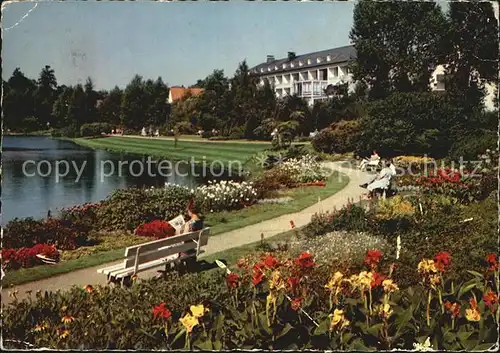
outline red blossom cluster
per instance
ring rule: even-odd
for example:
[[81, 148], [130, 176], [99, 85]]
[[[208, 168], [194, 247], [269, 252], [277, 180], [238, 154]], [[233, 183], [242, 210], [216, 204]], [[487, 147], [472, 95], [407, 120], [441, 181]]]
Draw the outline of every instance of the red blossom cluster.
[[483, 296], [483, 301], [484, 301], [486, 306], [493, 312], [495, 312], [495, 308], [494, 307], [498, 302], [498, 295], [494, 292], [490, 290]]
[[2, 261], [4, 266], [9, 269], [17, 269], [21, 267], [32, 267], [40, 264], [43, 262], [37, 257], [38, 253], [54, 260], [58, 260], [59, 256], [59, 252], [57, 250], [53, 245], [45, 244], [37, 244], [34, 246], [29, 248], [25, 247], [16, 249], [9, 248], [5, 248], [1, 250]]
[[435, 255], [434, 259], [435, 265], [438, 271], [443, 272], [444, 272], [449, 269], [449, 267], [451, 264], [451, 255], [447, 252], [440, 252]]
[[301, 269], [308, 269], [316, 266], [318, 265], [314, 262], [314, 258], [313, 255], [308, 252], [304, 252], [292, 261]]
[[65, 208], [62, 209], [62, 212], [69, 213], [75, 213], [84, 214], [90, 211], [94, 211], [102, 205], [99, 201], [98, 203], [86, 203], [82, 205], [76, 205], [71, 207]]
[[500, 264], [498, 261], [498, 255], [493, 253], [487, 255], [486, 259], [488, 266], [488, 271], [492, 271], [494, 272], [500, 269]]
[[367, 265], [373, 270], [377, 267], [379, 263], [382, 256], [382, 253], [378, 250], [368, 250], [364, 262]]
[[458, 302], [452, 303], [448, 301], [445, 301], [444, 306], [445, 304], [445, 307], [453, 318], [457, 318], [459, 316], [460, 312], [461, 305]]
[[147, 237], [153, 237], [157, 239], [165, 238], [169, 237], [174, 236], [176, 231], [174, 227], [171, 226], [168, 222], [160, 220], [156, 220], [151, 222], [138, 226], [135, 231], [136, 235]]
[[449, 168], [445, 168], [443, 169], [441, 168], [437, 170], [437, 174], [435, 177], [431, 171], [428, 176], [422, 176], [416, 180], [417, 185], [431, 187], [435, 185], [440, 185], [446, 183], [450, 183], [457, 184], [461, 183], [462, 179], [462, 175], [460, 173], [453, 170]]
[[239, 287], [240, 282], [240, 278], [238, 274], [234, 273], [231, 273], [226, 276], [226, 282], [229, 288], [231, 289], [235, 289]]
[[167, 308], [167, 304], [163, 302], [158, 305], [157, 305], [152, 308], [152, 312], [155, 319], [159, 318], [166, 319], [170, 318], [171, 316], [171, 311]]

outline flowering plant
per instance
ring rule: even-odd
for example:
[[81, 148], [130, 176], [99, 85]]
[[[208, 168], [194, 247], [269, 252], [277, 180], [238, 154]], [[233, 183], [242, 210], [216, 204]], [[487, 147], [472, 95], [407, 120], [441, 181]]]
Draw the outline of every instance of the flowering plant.
[[42, 264], [42, 260], [36, 256], [39, 255], [43, 255], [47, 257], [56, 261], [59, 259], [59, 253], [56, 248], [52, 245], [46, 244], [38, 244], [29, 248], [25, 247], [16, 249], [9, 248], [5, 248], [1, 250], [2, 265], [6, 269], [17, 269], [21, 267], [27, 268]]
[[153, 237], [158, 239], [163, 238], [174, 236], [176, 231], [174, 227], [171, 226], [168, 222], [160, 220], [156, 220], [151, 222], [143, 224], [136, 228], [135, 233], [137, 235], [147, 237]]
[[298, 159], [290, 159], [281, 164], [279, 164], [276, 168], [291, 176], [298, 183], [305, 183], [322, 181], [326, 180], [327, 175], [323, 172], [320, 164], [313, 155], [305, 155]]
[[219, 182], [209, 181], [208, 185], [198, 186], [194, 192], [196, 197], [196, 201], [202, 209], [208, 212], [214, 212], [237, 209], [254, 203], [257, 198], [257, 193], [252, 182], [219, 181]]

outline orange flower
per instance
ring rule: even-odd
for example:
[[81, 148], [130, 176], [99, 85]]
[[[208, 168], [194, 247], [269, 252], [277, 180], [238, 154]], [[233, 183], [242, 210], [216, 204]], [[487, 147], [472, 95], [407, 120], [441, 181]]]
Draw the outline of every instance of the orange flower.
[[58, 329], [59, 338], [62, 339], [63, 339], [69, 336], [70, 332], [69, 330], [60, 330]]
[[295, 298], [291, 300], [291, 306], [292, 310], [296, 311], [301, 307], [301, 303], [302, 299], [300, 298]]
[[382, 254], [379, 250], [368, 250], [367, 254], [365, 258], [364, 262], [373, 269], [375, 269], [380, 261]]
[[476, 321], [474, 322], [480, 321], [481, 316], [480, 313], [476, 300], [473, 298], [471, 298], [469, 302], [470, 302], [471, 308], [465, 310], [467, 320], [472, 321]]
[[70, 322], [74, 321], [74, 317], [66, 315], [67, 316], [62, 317], [61, 322], [66, 323], [64, 324], [72, 323]]
[[483, 300], [488, 308], [493, 312], [494, 311], [494, 305], [498, 303], [498, 295], [492, 291], [490, 289], [487, 294], [483, 296]]
[[372, 278], [373, 278], [371, 282], [371, 288], [375, 288], [381, 286], [386, 277], [382, 274], [376, 272], [372, 272]]
[[446, 309], [448, 310], [452, 317], [453, 318], [454, 318], [458, 317], [460, 313], [460, 309], [461, 305], [458, 302], [452, 303], [448, 301], [446, 301], [445, 304]]
[[306, 269], [311, 268], [317, 266], [315, 265], [313, 255], [308, 252], [303, 252], [299, 257], [294, 259], [294, 263], [303, 269]]
[[497, 258], [497, 254], [492, 253], [487, 255], [487, 259], [486, 257], [489, 266], [488, 269], [490, 271], [495, 271], [499, 269], [500, 267], [500, 263], [499, 263]]
[[87, 285], [82, 288], [89, 293], [92, 293], [93, 289], [93, 287], [91, 285]]

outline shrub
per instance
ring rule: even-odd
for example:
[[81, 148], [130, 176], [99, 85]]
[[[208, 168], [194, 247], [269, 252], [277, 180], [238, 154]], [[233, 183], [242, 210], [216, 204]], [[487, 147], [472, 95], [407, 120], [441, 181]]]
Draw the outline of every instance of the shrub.
[[109, 230], [133, 230], [142, 223], [149, 222], [156, 220], [169, 220], [184, 212], [191, 197], [191, 192], [186, 188], [179, 186], [169, 185], [162, 189], [151, 189], [147, 190], [134, 188], [123, 190], [117, 190], [110, 195], [107, 200], [103, 201], [101, 207], [98, 208], [97, 215], [100, 227]]
[[453, 144], [450, 151], [449, 155], [453, 160], [460, 161], [460, 157], [464, 160], [476, 160], [477, 156], [487, 149], [492, 149], [496, 148], [498, 140], [497, 131], [482, 131], [482, 133], [465, 135], [462, 139], [457, 139]]
[[110, 134], [113, 128], [110, 124], [106, 123], [90, 123], [88, 124], [83, 124], [80, 128], [80, 133], [82, 137], [89, 137], [100, 136], [104, 133], [105, 134]]
[[98, 222], [97, 215], [97, 211], [101, 204], [102, 203], [84, 203], [86, 204], [61, 209], [61, 219], [71, 222], [72, 225], [77, 227], [82, 230], [86, 231], [90, 231], [96, 227]]
[[405, 173], [417, 173], [425, 171], [431, 171], [435, 169], [436, 161], [432, 158], [424, 156], [425, 157], [409, 156], [399, 156], [392, 159], [395, 165], [395, 166], [401, 169], [404, 169]]
[[30, 248], [37, 244], [47, 243], [53, 245], [62, 250], [69, 250], [74, 249], [78, 246], [84, 245], [87, 241], [88, 234], [85, 229], [80, 229], [71, 226], [71, 222], [52, 218], [45, 220], [34, 220], [33, 218], [17, 219], [17, 218], [8, 222], [4, 230], [3, 237], [3, 247], [8, 248], [20, 248], [25, 247]]
[[227, 140], [225, 141], [229, 140], [233, 139], [227, 136], [213, 136], [208, 138], [210, 139], [208, 140], [217, 140], [222, 141]]
[[314, 214], [311, 218], [311, 222], [304, 228], [303, 235], [308, 236], [316, 236], [325, 234], [336, 230], [355, 231], [369, 231], [369, 224], [367, 220], [367, 212], [363, 207], [349, 203], [348, 205], [337, 211]]
[[196, 133], [197, 131], [196, 127], [191, 123], [186, 121], [182, 121], [177, 123], [176, 122], [174, 130], [177, 130], [180, 134], [184, 134], [191, 135]]
[[294, 177], [284, 169], [278, 168], [273, 168], [262, 173], [259, 177], [254, 180], [253, 185], [257, 192], [257, 197], [259, 198], [272, 197], [279, 190], [285, 188], [291, 188], [296, 187], [297, 183]]
[[247, 205], [251, 205], [256, 201], [257, 193], [253, 186], [253, 183], [228, 181], [223, 181], [217, 182], [209, 181], [209, 185], [203, 185], [198, 187], [195, 192], [196, 197], [196, 201], [201, 209], [206, 212], [210, 212], [227, 211], [241, 208]]
[[289, 159], [275, 167], [281, 170], [281, 172], [291, 175], [292, 179], [297, 183], [305, 183], [309, 182], [322, 181], [326, 180], [327, 175], [322, 169], [322, 167], [320, 163], [316, 161], [316, 157], [311, 155], [305, 155], [298, 159]]
[[167, 221], [156, 220], [151, 222], [147, 223], [141, 225], [135, 229], [135, 234], [140, 236], [149, 237], [153, 237], [158, 239], [170, 237], [175, 235], [176, 229], [169, 224]]
[[4, 248], [1, 250], [2, 260], [2, 266], [7, 270], [15, 270], [22, 267], [25, 268], [31, 267], [42, 264], [42, 260], [37, 257], [38, 253], [57, 261], [59, 258], [59, 253], [53, 245], [45, 244], [37, 244], [30, 248], [24, 247], [18, 249]]
[[361, 131], [359, 121], [355, 120], [349, 121], [340, 121], [334, 123], [327, 128], [320, 131], [318, 135], [312, 140], [312, 145], [316, 151], [327, 153], [342, 153], [351, 152], [355, 150]]

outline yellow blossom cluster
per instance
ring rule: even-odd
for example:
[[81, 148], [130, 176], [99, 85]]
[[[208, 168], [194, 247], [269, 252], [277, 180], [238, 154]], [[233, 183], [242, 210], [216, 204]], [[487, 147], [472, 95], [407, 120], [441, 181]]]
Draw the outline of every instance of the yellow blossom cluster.
[[333, 314], [330, 314], [329, 317], [331, 319], [330, 326], [330, 330], [335, 330], [339, 331], [348, 326], [349, 326], [350, 322], [350, 321], [346, 319], [345, 315], [343, 310], [339, 309], [335, 309]]

